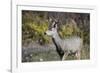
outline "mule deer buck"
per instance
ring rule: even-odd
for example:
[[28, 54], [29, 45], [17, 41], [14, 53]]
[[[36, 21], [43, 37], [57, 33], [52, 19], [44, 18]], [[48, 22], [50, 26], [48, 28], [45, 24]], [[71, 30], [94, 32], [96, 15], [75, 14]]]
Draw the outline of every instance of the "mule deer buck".
[[52, 40], [56, 47], [56, 50], [59, 55], [61, 59], [62, 60], [66, 60], [67, 56], [71, 55], [72, 54], [78, 59], [80, 59], [80, 56], [81, 52], [80, 52], [82, 47], [82, 43], [83, 43], [81, 38], [77, 36], [75, 36], [65, 39], [61, 39], [57, 31], [57, 29], [58, 21], [56, 20], [54, 20], [51, 25], [52, 25], [50, 29], [45, 32], [45, 34], [52, 37]]

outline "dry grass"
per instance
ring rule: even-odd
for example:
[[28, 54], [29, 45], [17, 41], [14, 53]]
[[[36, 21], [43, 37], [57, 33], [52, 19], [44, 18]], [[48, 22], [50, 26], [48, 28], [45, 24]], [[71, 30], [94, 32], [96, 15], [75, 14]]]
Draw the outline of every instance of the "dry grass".
[[[56, 51], [52, 50], [51, 50], [47, 52], [40, 52], [30, 53], [24, 57], [23, 56], [22, 62], [34, 62], [47, 61], [60, 61], [60, 58]], [[91, 59], [90, 58], [90, 50], [89, 45], [86, 44], [86, 46], [85, 44], [81, 51], [81, 60]], [[68, 56], [66, 60], [66, 61], [69, 60], [76, 60], [75, 56]]]

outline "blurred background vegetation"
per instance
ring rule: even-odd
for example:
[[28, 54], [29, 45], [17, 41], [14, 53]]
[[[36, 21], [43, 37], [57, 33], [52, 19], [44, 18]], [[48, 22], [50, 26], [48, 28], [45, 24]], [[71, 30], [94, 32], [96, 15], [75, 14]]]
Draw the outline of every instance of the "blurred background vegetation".
[[[26, 47], [31, 43], [33, 42], [34, 43], [36, 42], [38, 44], [44, 46], [42, 45], [51, 44], [52, 42], [51, 37], [49, 37], [45, 35], [44, 34], [45, 31], [48, 30], [49, 26], [50, 28], [51, 22], [49, 22], [50, 17], [51, 18], [53, 19], [57, 19], [59, 20], [58, 29], [59, 36], [63, 39], [67, 38], [71, 36], [80, 36], [83, 40], [84, 46], [87, 45], [88, 45], [88, 49], [89, 48], [90, 42], [90, 14], [88, 13], [79, 13], [63, 12], [54, 12], [38, 11], [31, 11], [23, 10], [22, 13], [22, 47], [23, 47], [27, 46]], [[28, 60], [24, 60], [22, 61], [26, 61]], [[86, 58], [89, 58], [89, 54], [88, 57]], [[32, 58], [34, 59], [33, 56]], [[32, 61], [34, 61], [33, 59]], [[88, 50], [89, 52], [89, 49]]]

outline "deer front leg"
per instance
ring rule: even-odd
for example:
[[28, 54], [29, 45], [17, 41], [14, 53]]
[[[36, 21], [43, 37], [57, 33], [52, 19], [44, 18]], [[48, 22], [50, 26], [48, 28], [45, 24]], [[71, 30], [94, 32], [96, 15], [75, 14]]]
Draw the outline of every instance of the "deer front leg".
[[69, 53], [65, 52], [62, 58], [62, 61], [66, 60], [66, 59], [68, 55], [68, 54]]
[[80, 60], [80, 51], [81, 50], [77, 51], [75, 55], [78, 60]]

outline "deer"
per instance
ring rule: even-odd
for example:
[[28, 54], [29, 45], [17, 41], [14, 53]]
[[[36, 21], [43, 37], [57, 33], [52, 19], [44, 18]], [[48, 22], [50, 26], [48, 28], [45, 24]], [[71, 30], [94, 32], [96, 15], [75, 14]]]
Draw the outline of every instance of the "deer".
[[49, 29], [45, 31], [45, 35], [47, 35], [51, 37], [53, 42], [56, 47], [56, 50], [59, 55], [61, 60], [63, 61], [66, 60], [69, 55], [73, 54], [77, 59], [78, 60], [80, 60], [81, 55], [81, 51], [83, 42], [82, 38], [81, 38], [78, 36], [73, 36], [69, 38], [63, 39], [62, 40], [60, 36], [59, 36], [57, 28], [58, 28], [58, 23], [60, 23], [56, 20], [55, 20], [53, 21], [52, 21], [50, 29]]

